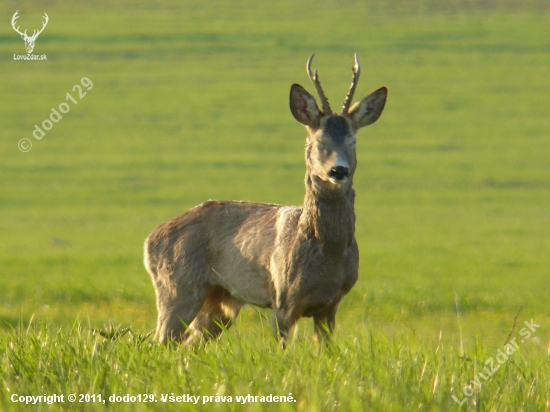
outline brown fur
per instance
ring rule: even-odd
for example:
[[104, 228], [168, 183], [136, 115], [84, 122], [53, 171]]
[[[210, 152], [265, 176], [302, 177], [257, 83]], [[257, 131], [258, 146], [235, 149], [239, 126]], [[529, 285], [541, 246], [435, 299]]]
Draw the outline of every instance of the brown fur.
[[[162, 342], [169, 340], [183, 341], [187, 344], [218, 336], [225, 327], [229, 327], [243, 305], [248, 304], [274, 309], [273, 328], [277, 336], [285, 338], [293, 325], [300, 317], [313, 317], [316, 339], [333, 331], [338, 304], [357, 281], [359, 256], [355, 235], [354, 193], [352, 182], [356, 165], [355, 150], [355, 134], [358, 129], [377, 120], [385, 104], [387, 88], [380, 88], [354, 106], [346, 114], [320, 113], [313, 97], [298, 84], [291, 87], [290, 104], [294, 117], [307, 127], [305, 195], [303, 206], [288, 206], [258, 203], [208, 201], [157, 227], [145, 241], [145, 264], [152, 278], [157, 297], [158, 317], [156, 339]], [[344, 170], [347, 175], [343, 178], [336, 173]]]

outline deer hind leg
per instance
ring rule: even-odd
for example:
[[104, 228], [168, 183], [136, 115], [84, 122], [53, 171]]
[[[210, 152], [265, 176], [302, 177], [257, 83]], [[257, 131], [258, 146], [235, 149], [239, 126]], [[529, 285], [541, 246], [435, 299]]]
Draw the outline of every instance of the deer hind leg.
[[148, 267], [150, 273], [155, 287], [157, 298], [158, 320], [155, 335], [155, 340], [164, 343], [171, 341], [181, 342], [184, 338], [184, 334], [189, 324], [193, 321], [207, 297], [208, 291], [206, 284], [199, 282], [200, 276], [186, 276], [187, 271], [180, 270], [181, 274], [176, 274], [174, 270], [168, 268]]
[[207, 341], [210, 339], [218, 338], [224, 330], [230, 327], [238, 314], [243, 304], [234, 298], [224, 288], [217, 286], [211, 286], [199, 312], [185, 333], [184, 337], [186, 346], [192, 346], [198, 343], [202, 340]]

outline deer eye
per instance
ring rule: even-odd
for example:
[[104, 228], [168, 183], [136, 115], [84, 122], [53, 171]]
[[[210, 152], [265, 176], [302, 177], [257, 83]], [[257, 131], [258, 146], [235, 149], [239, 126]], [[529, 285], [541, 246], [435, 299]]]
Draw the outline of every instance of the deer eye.
[[320, 140], [317, 140], [319, 148], [324, 148], [326, 147], [326, 143]]

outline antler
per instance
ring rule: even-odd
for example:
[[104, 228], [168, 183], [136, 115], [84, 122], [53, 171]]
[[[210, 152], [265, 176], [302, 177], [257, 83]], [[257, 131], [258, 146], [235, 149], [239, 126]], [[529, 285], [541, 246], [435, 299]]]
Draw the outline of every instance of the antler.
[[311, 64], [314, 54], [312, 54], [308, 60], [306, 68], [309, 77], [314, 84], [321, 101], [322, 105], [322, 110], [324, 114], [328, 114], [332, 113], [329, 102], [325, 95], [320, 83], [317, 73], [317, 71], [313, 72], [311, 68]]
[[38, 30], [34, 30], [32, 36], [28, 36], [27, 34], [27, 30], [26, 29], [24, 33], [19, 30], [19, 26], [15, 27], [16, 21], [19, 18], [18, 11], [16, 11], [13, 16], [11, 22], [12, 26], [15, 31], [26, 39], [31, 41], [35, 40], [38, 36], [44, 29], [48, 23], [49, 19], [48, 15], [45, 12], [44, 16], [45, 20], [41, 29], [37, 31]]
[[36, 39], [41, 32], [43, 31], [47, 24], [49, 20], [49, 18], [47, 14], [45, 12], [44, 15], [45, 20], [42, 27], [39, 31], [34, 30], [32, 35], [31, 38]]
[[360, 72], [361, 68], [359, 63], [357, 54], [355, 54], [355, 64], [352, 69], [353, 75], [351, 85], [345, 100], [343, 104], [342, 111], [342, 115], [347, 115], [350, 105], [351, 105], [356, 86], [359, 80]]
[[18, 11], [16, 11], [13, 16], [12, 19], [11, 23], [14, 30], [19, 34], [28, 38], [28, 36], [26, 33], [26, 29], [24, 33], [23, 34], [20, 30], [19, 32], [19, 26], [17, 27], [15, 26], [16, 22], [16, 20], [19, 16], [18, 15]]

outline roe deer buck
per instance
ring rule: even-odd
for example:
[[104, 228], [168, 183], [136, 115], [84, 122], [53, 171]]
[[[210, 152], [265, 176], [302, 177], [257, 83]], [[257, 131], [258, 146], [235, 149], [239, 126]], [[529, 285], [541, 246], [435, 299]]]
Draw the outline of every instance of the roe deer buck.
[[235, 201], [207, 201], [157, 227], [145, 241], [145, 263], [156, 289], [158, 320], [155, 337], [159, 341], [176, 340], [191, 344], [201, 340], [219, 336], [224, 327], [229, 327], [243, 305], [248, 304], [273, 309], [272, 325], [277, 338], [286, 338], [291, 327], [300, 317], [313, 317], [315, 338], [319, 340], [333, 331], [338, 304], [353, 286], [358, 276], [358, 248], [355, 237], [354, 191], [352, 185], [356, 164], [356, 132], [360, 128], [374, 123], [382, 113], [387, 95], [387, 87], [380, 88], [349, 108], [360, 74], [360, 66], [356, 55], [351, 86], [340, 114], [333, 113], [316, 74], [311, 69], [312, 54], [307, 63], [307, 72], [314, 84], [322, 104], [322, 111], [318, 108], [315, 98], [300, 85], [292, 84], [290, 92], [290, 109], [295, 119], [306, 126], [308, 134], [305, 153], [306, 168], [304, 205], [293, 206]]

